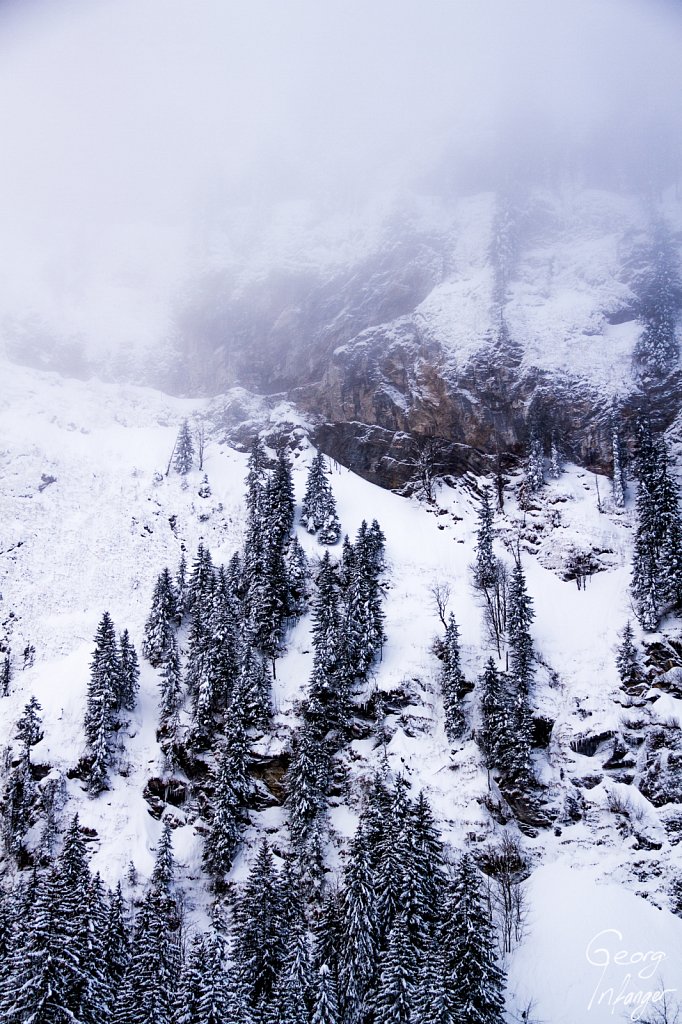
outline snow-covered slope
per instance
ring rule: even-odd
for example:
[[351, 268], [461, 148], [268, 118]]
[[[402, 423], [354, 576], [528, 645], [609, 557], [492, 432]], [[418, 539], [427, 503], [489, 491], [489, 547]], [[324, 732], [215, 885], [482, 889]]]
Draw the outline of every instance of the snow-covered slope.
[[[613, 780], [603, 769], [608, 743], [587, 754], [576, 740], [619, 732], [631, 711], [623, 706], [614, 659], [620, 631], [632, 614], [628, 592], [632, 514], [611, 509], [607, 482], [570, 466], [559, 480], [548, 483], [537, 508], [522, 512], [511, 495], [496, 522], [498, 553], [507, 559], [519, 548], [536, 612], [533, 634], [539, 658], [534, 709], [554, 723], [548, 748], [534, 754], [549, 825], [519, 833], [513, 821], [503, 827], [494, 815], [495, 794], [472, 736], [452, 746], [446, 740], [432, 639], [440, 629], [431, 590], [446, 583], [461, 632], [464, 674], [474, 683], [492, 650], [471, 576], [478, 499], [470, 482], [440, 487], [434, 507], [398, 497], [334, 465], [331, 480], [344, 532], [354, 535], [362, 520], [377, 517], [387, 537], [386, 646], [367, 687], [401, 692], [402, 706], [384, 721], [384, 745], [372, 737], [354, 740], [347, 748], [348, 796], [332, 805], [329, 866], [337, 870], [359, 809], [361, 784], [386, 757], [392, 772], [404, 772], [414, 792], [424, 787], [452, 850], [483, 849], [506, 829], [518, 834], [531, 868], [526, 936], [510, 960], [509, 1007], [516, 1013], [535, 996], [538, 1018], [550, 1024], [613, 1020], [609, 1000], [588, 1004], [601, 972], [584, 952], [594, 935], [608, 928], [622, 932], [622, 949], [662, 951], [667, 958], [655, 975], [630, 987], [653, 988], [660, 973], [669, 988], [681, 983], [682, 923], [666, 909], [669, 880], [682, 870], [681, 847], [657, 810], [631, 785]], [[119, 739], [120, 774], [113, 774], [111, 788], [93, 800], [70, 773], [84, 752], [84, 702], [95, 629], [105, 608], [119, 631], [127, 627], [139, 651], [154, 580], [165, 565], [174, 569], [184, 549], [190, 559], [201, 540], [217, 562], [226, 561], [244, 540], [242, 493], [247, 457], [223, 443], [217, 404], [183, 401], [153, 391], [91, 382], [87, 385], [5, 364], [0, 423], [2, 474], [0, 497], [0, 627], [14, 654], [16, 671], [9, 697], [0, 700], [0, 749], [12, 744], [16, 719], [33, 693], [44, 709], [45, 735], [31, 756], [65, 779], [64, 821], [77, 810], [83, 825], [94, 830], [91, 865], [111, 884], [134, 862], [142, 883], [149, 876], [160, 828], [142, 794], [149, 779], [163, 774], [162, 756], [156, 740], [158, 674], [143, 662], [139, 704]], [[286, 748], [311, 667], [310, 618], [305, 616], [287, 636], [287, 653], [278, 664], [273, 732], [258, 743], [257, 754], [276, 754]], [[173, 839], [190, 913], [200, 920], [211, 898], [201, 868], [202, 839], [195, 820], [175, 808]], [[177, 474], [164, 475], [179, 424], [184, 416], [204, 417], [210, 432], [204, 467], [212, 492], [207, 499], [197, 495], [203, 473], [191, 471], [186, 488]], [[252, 857], [254, 839], [265, 830], [284, 843], [282, 807], [256, 812], [233, 873], [241, 878]], [[598, 550], [601, 567], [583, 590], [561, 577], [572, 549]], [[311, 450], [300, 428], [292, 459], [297, 497], [301, 498]], [[669, 694], [642, 711], [652, 722], [682, 716], [682, 702]], [[36, 647], [35, 664], [21, 671], [21, 652], [28, 643]], [[299, 538], [312, 558], [322, 549], [300, 529]], [[478, 726], [476, 688], [469, 703], [473, 731]], [[579, 799], [579, 815], [567, 811]]]

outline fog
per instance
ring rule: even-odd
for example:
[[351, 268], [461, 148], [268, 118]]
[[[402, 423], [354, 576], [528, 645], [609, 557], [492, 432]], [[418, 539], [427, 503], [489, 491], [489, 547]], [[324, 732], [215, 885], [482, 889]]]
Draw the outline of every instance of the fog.
[[[27, 345], [38, 333], [82, 339], [88, 348], [148, 344], [165, 333], [174, 296], [208, 253], [206, 238], [232, 222], [229, 211], [240, 211], [241, 239], [227, 238], [232, 268], [251, 235], [242, 228], [251, 218], [260, 225], [277, 204], [290, 203], [310, 222], [311, 209], [357, 216], [384, 197], [417, 191], [444, 195], [528, 183], [539, 166], [579, 177], [585, 185], [656, 192], [678, 180], [682, 121], [682, 13], [678, 4], [643, 0], [362, 0], [267, 0], [51, 0], [4, 2], [0, 8], [0, 229], [2, 236], [0, 314], [3, 336], [24, 332]], [[220, 262], [220, 246], [213, 245], [210, 259]]]

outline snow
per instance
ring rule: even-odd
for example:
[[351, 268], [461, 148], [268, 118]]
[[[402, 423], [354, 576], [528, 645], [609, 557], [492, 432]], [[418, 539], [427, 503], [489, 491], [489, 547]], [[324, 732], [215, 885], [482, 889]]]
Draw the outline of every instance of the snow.
[[[537, 190], [515, 201], [517, 253], [513, 261], [503, 311], [511, 339], [520, 346], [523, 366], [583, 379], [595, 387], [615, 395], [631, 390], [632, 354], [642, 329], [632, 313], [623, 323], [610, 324], [610, 317], [635, 305], [631, 263], [634, 250], [646, 238], [647, 218], [638, 198], [608, 192], [567, 187], [555, 192]], [[499, 312], [493, 302], [493, 271], [489, 256], [496, 199], [492, 193], [483, 193], [454, 201], [448, 222], [451, 267], [444, 278], [411, 315], [424, 340], [440, 342], [446, 348], [456, 369], [462, 370], [476, 353], [498, 334]], [[666, 216], [679, 219], [679, 207], [670, 196]]]
[[[0, 748], [13, 743], [14, 724], [32, 693], [43, 707], [45, 737], [32, 751], [33, 760], [67, 776], [84, 753], [82, 718], [94, 632], [105, 608], [119, 631], [127, 627], [139, 653], [154, 580], [165, 564], [174, 572], [183, 549], [190, 561], [201, 539], [217, 561], [226, 561], [243, 541], [242, 496], [247, 456], [226, 446], [220, 426], [222, 404], [175, 399], [147, 389], [74, 381], [5, 364], [0, 412], [3, 486], [0, 496], [0, 626], [16, 657], [29, 641], [37, 647], [35, 665], [22, 672], [19, 657], [11, 694], [0, 702]], [[666, 985], [680, 978], [681, 925], [666, 908], [669, 879], [682, 869], [681, 847], [670, 842], [660, 813], [632, 787], [606, 778], [604, 750], [589, 758], [571, 750], [575, 737], [619, 730], [623, 714], [614, 659], [620, 632], [632, 614], [628, 594], [632, 512], [611, 509], [607, 481], [599, 480], [602, 511], [597, 504], [595, 478], [570, 465], [559, 481], [548, 483], [538, 497], [538, 511], [523, 512], [508, 493], [504, 516], [496, 516], [497, 554], [509, 561], [518, 543], [534, 606], [533, 638], [540, 657], [533, 699], [537, 710], [554, 720], [550, 753], [535, 753], [553, 826], [520, 838], [530, 865], [528, 935], [510, 959], [510, 1007], [520, 1008], [532, 994], [538, 1001], [537, 1018], [552, 1024], [614, 1019], [605, 1001], [587, 1008], [600, 976], [584, 955], [591, 937], [610, 927], [622, 932], [624, 949], [663, 950]], [[357, 820], [360, 786], [386, 759], [392, 771], [405, 773], [414, 796], [423, 787], [453, 851], [497, 841], [503, 829], [488, 813], [489, 783], [476, 742], [467, 736], [452, 749], [445, 736], [432, 639], [440, 630], [432, 594], [434, 584], [447, 584], [461, 634], [463, 671], [474, 682], [491, 652], [470, 571], [476, 525], [477, 499], [464, 483], [439, 487], [434, 507], [381, 490], [339, 465], [330, 474], [343, 530], [353, 537], [362, 520], [377, 518], [386, 534], [386, 628], [388, 640], [366, 690], [402, 691], [405, 707], [386, 718], [386, 746], [371, 737], [350, 742], [345, 756], [349, 796], [332, 805], [330, 864], [338, 870]], [[164, 766], [156, 739], [158, 674], [143, 661], [139, 704], [119, 739], [122, 774], [112, 774], [111, 788], [93, 800], [75, 777], [66, 780], [65, 820], [78, 810], [83, 825], [96, 830], [90, 862], [111, 885], [134, 863], [143, 884], [150, 873], [161, 826], [150, 814], [142, 793], [149, 779], [162, 775]], [[287, 635], [288, 652], [277, 664], [274, 732], [258, 744], [259, 753], [277, 754], [288, 744], [311, 668], [310, 619], [305, 616]], [[211, 898], [200, 871], [202, 836], [181, 808], [169, 808], [177, 822], [172, 835], [189, 913], [204, 922]], [[213, 495], [204, 500], [197, 493], [204, 471], [192, 470], [185, 490], [177, 474], [163, 475], [182, 418], [204, 417], [210, 429], [205, 464]], [[560, 577], [566, 554], [575, 543], [601, 549], [603, 569], [582, 589]], [[284, 819], [281, 807], [255, 815], [233, 873], [243, 879], [259, 834], [280, 835]], [[240, 400], [254, 418], [295, 421], [301, 437], [305, 426], [285, 404], [268, 409], [242, 394]], [[578, 792], [572, 781], [591, 774], [602, 778], [592, 789], [580, 788], [584, 817], [574, 822], [562, 811], [567, 794]], [[313, 449], [302, 439], [292, 473], [300, 502]], [[682, 701], [660, 695], [650, 714], [680, 720]], [[315, 539], [299, 528], [299, 538], [311, 560], [323, 554]], [[614, 797], [634, 809], [628, 823], [614, 811]], [[656, 839], [660, 849], [641, 847], [637, 832]], [[57, 478], [40, 492], [41, 473]]]
[[601, 1024], [617, 1020], [644, 1020], [653, 1007], [661, 1005], [661, 991], [679, 995], [682, 984], [682, 921], [647, 904], [619, 886], [598, 883], [593, 871], [550, 863], [535, 871], [528, 886], [528, 935], [513, 957], [508, 983], [517, 1006], [526, 1006], [531, 999], [536, 1000], [530, 1020], [550, 1021], [554, 1024], [574, 1024], [578, 1021]]

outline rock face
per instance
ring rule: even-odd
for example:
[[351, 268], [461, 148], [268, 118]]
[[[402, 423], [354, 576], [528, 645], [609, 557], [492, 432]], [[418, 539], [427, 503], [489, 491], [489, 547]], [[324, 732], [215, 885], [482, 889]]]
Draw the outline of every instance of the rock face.
[[[598, 471], [610, 468], [614, 412], [628, 436], [630, 423], [644, 408], [659, 426], [668, 426], [678, 413], [682, 394], [680, 368], [672, 366], [651, 378], [637, 372], [633, 360], [641, 325], [638, 319], [648, 284], [646, 256], [651, 240], [639, 200], [605, 193], [579, 192], [569, 196], [534, 195], [514, 202], [487, 194], [451, 203], [437, 225], [417, 219], [388, 225], [374, 250], [331, 270], [287, 266], [231, 291], [219, 274], [203, 282], [185, 308], [178, 325], [188, 379], [215, 392], [237, 385], [264, 395], [282, 394], [317, 424], [316, 441], [327, 454], [383, 486], [400, 487], [415, 476], [415, 465], [427, 439], [438, 474], [511, 467], [523, 455], [531, 428], [548, 443], [553, 435], [568, 456]], [[673, 205], [667, 212], [669, 223], [682, 225], [682, 213]], [[677, 261], [682, 231], [670, 231]]]

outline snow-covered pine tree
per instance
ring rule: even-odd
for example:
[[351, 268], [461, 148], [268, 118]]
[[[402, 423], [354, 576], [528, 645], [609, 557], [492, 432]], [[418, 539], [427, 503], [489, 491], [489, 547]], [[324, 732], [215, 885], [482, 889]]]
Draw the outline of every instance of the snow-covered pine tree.
[[300, 847], [305, 843], [313, 823], [323, 811], [326, 785], [326, 758], [324, 752], [319, 749], [323, 741], [316, 737], [309, 724], [304, 723], [295, 736], [292, 745], [291, 761], [285, 777], [290, 830], [294, 842]]
[[338, 542], [340, 535], [340, 529], [333, 492], [326, 471], [325, 459], [323, 453], [317, 453], [311, 462], [301, 512], [301, 522], [310, 533], [315, 534], [319, 532], [318, 538], [321, 544], [332, 545]]
[[203, 1024], [204, 1018], [202, 1012], [202, 995], [204, 978], [207, 972], [207, 952], [205, 938], [203, 934], [195, 934], [181, 968], [173, 1017], [173, 1024]]
[[187, 419], [184, 419], [180, 427], [177, 437], [173, 459], [173, 466], [176, 472], [182, 475], [187, 475], [193, 466], [194, 458], [194, 443], [190, 427]]
[[105, 945], [104, 956], [106, 964], [106, 968], [110, 981], [112, 993], [117, 991], [124, 976], [129, 957], [131, 939], [125, 903], [120, 882], [109, 898], [109, 906], [105, 933]]
[[214, 696], [214, 707], [219, 713], [224, 712], [229, 703], [234, 685], [239, 672], [239, 664], [241, 652], [241, 641], [240, 634], [242, 630], [241, 606], [235, 594], [228, 574], [224, 567], [220, 566], [215, 577], [215, 585], [211, 595], [207, 626], [207, 672], [211, 679]]
[[409, 938], [405, 914], [402, 912], [397, 915], [389, 932], [388, 943], [379, 960], [379, 979], [374, 1002], [374, 1019], [377, 1024], [410, 1024], [414, 1008], [416, 991], [417, 973], [413, 946]]
[[267, 840], [263, 838], [243, 889], [236, 913], [237, 928], [235, 935], [234, 959], [236, 968], [248, 1005], [253, 1009], [263, 1012], [272, 996], [284, 958], [283, 899], [279, 876], [275, 866], [273, 855]]
[[163, 665], [160, 682], [159, 733], [168, 738], [168, 747], [172, 749], [176, 742], [179, 725], [179, 713], [183, 699], [181, 680], [181, 667], [178, 647], [175, 635], [172, 635]]
[[289, 539], [294, 523], [294, 517], [295, 503], [291, 464], [285, 449], [283, 447], [278, 450], [276, 463], [272, 475], [270, 488], [269, 515], [270, 539], [280, 550], [284, 548]]
[[533, 602], [527, 591], [525, 576], [519, 557], [515, 562], [511, 575], [508, 597], [507, 624], [507, 634], [511, 656], [510, 661], [510, 672], [520, 689], [527, 695], [531, 684], [534, 672], [533, 666], [534, 652], [533, 643], [529, 628], [534, 618]]
[[445, 951], [438, 940], [431, 938], [422, 959], [414, 999], [414, 1018], [421, 1024], [455, 1024], [455, 996], [446, 980]]
[[309, 592], [308, 583], [309, 571], [307, 559], [298, 538], [294, 537], [288, 547], [285, 558], [286, 589], [285, 608], [286, 617], [290, 619], [298, 619], [307, 611]]
[[247, 466], [246, 489], [246, 504], [249, 521], [256, 517], [259, 511], [267, 480], [267, 457], [262, 439], [259, 437], [255, 437], [251, 447]]
[[120, 674], [120, 665], [114, 625], [108, 612], [104, 612], [96, 633], [95, 643], [87, 692], [87, 699], [84, 726], [86, 740], [92, 758], [87, 776], [88, 785], [93, 792], [98, 792], [104, 787], [111, 754], [111, 732], [115, 723], [115, 712]]
[[440, 937], [445, 956], [446, 988], [453, 994], [455, 1024], [503, 1024], [505, 976], [497, 961], [495, 933], [490, 919], [488, 903], [481, 878], [470, 854], [465, 854], [461, 859], [455, 876], [452, 896], [448, 902], [450, 911], [442, 927]]
[[189, 610], [189, 599], [187, 573], [187, 563], [185, 554], [183, 549], [180, 559], [175, 579], [175, 589], [176, 623], [180, 625], [184, 617]]
[[645, 283], [640, 319], [643, 324], [643, 330], [635, 349], [635, 358], [646, 375], [659, 378], [668, 374], [676, 367], [679, 357], [679, 344], [676, 331], [676, 322], [682, 288], [677, 263], [677, 257], [669, 229], [662, 221], [655, 225], [648, 279]]
[[[136, 916], [127, 968], [115, 999], [112, 1024], [172, 1024], [180, 977], [181, 957], [180, 933], [175, 905], [161, 886], [153, 882], [147, 892]], [[174, 907], [173, 914], [169, 915], [170, 905]]]
[[7, 779], [2, 797], [2, 831], [5, 847], [10, 854], [20, 854], [24, 838], [28, 830], [34, 822], [34, 805], [36, 797], [36, 789], [32, 774], [28, 752], [24, 751], [18, 763], [12, 770]]
[[73, 1012], [80, 1010], [78, 996], [86, 987], [87, 981], [80, 963], [78, 953], [72, 946], [71, 922], [66, 919], [61, 902], [61, 879], [58, 870], [54, 867], [37, 878], [35, 897], [31, 910], [30, 919], [25, 919], [12, 952], [9, 968], [9, 981], [2, 995], [2, 1020], [8, 1024], [25, 1024], [29, 1021], [69, 1021], [81, 1019]]
[[515, 741], [514, 728], [514, 715], [511, 703], [510, 684], [508, 678], [498, 671], [492, 656], [486, 664], [481, 680], [481, 697], [480, 701], [481, 727], [478, 732], [478, 740], [484, 754], [488, 770], [498, 769], [504, 775], [508, 774], [511, 764], [511, 752]]
[[38, 743], [43, 738], [42, 721], [40, 715], [42, 708], [35, 696], [31, 696], [29, 702], [25, 705], [23, 714], [17, 723], [16, 730], [17, 737], [24, 747], [26, 757], [30, 760], [30, 748]]
[[9, 695], [12, 674], [11, 659], [11, 654], [8, 649], [5, 653], [0, 666], [0, 696], [5, 697]]
[[150, 612], [145, 624], [142, 652], [144, 656], [154, 667], [158, 667], [163, 661], [170, 643], [170, 637], [173, 633], [176, 624], [177, 610], [175, 590], [170, 573], [166, 566], [157, 578], [153, 592]]
[[335, 981], [328, 965], [323, 963], [319, 969], [319, 974], [316, 994], [312, 1018], [312, 1024], [340, 1024], [341, 1019], [338, 1008]]
[[421, 888], [423, 905], [426, 910], [425, 920], [428, 934], [433, 936], [440, 921], [443, 901], [446, 887], [444, 844], [434, 820], [433, 813], [424, 793], [420, 791], [416, 800], [410, 807], [410, 835], [413, 848], [411, 859], [411, 868]]
[[244, 643], [240, 671], [236, 681], [230, 706], [230, 715], [240, 716], [245, 728], [266, 729], [272, 715], [271, 696], [272, 686], [267, 667], [262, 657], [247, 638]]
[[271, 1008], [283, 1024], [309, 1024], [310, 1014], [314, 996], [314, 977], [312, 968], [310, 944], [304, 920], [295, 927], [288, 930], [282, 967]]
[[370, 995], [374, 982], [379, 949], [379, 937], [376, 916], [376, 896], [373, 873], [367, 840], [360, 825], [351, 844], [350, 854], [344, 873], [343, 902], [343, 941], [340, 947], [339, 990], [344, 1018], [347, 1024], [361, 1024], [370, 1008]]
[[538, 491], [543, 485], [545, 481], [544, 472], [544, 454], [542, 442], [536, 434], [532, 434], [530, 439], [526, 461], [524, 484], [528, 493], [532, 494]]
[[507, 625], [507, 567], [494, 555], [493, 542], [493, 522], [494, 514], [490, 488], [486, 485], [481, 491], [481, 501], [478, 512], [478, 523], [476, 553], [476, 558], [473, 568], [473, 582], [477, 590], [483, 595], [486, 621], [490, 635], [497, 648], [498, 656], [501, 656], [502, 641]]
[[212, 878], [217, 891], [221, 891], [224, 884], [224, 877], [231, 867], [240, 835], [240, 820], [239, 799], [234, 789], [231, 775], [232, 767], [232, 752], [226, 747], [220, 758], [214, 796], [213, 816], [205, 842], [203, 860]]
[[642, 673], [638, 655], [634, 640], [634, 633], [631, 622], [629, 620], [623, 629], [622, 638], [616, 657], [616, 665], [622, 685], [626, 688], [637, 687], [642, 683]]
[[192, 567], [188, 583], [188, 596], [187, 607], [194, 612], [198, 604], [200, 615], [207, 615], [210, 608], [210, 603], [209, 599], [213, 589], [215, 575], [212, 557], [209, 549], [199, 542], [197, 552]]
[[494, 514], [490, 487], [486, 485], [481, 489], [481, 498], [478, 513], [478, 524], [476, 550], [476, 559], [474, 567], [474, 586], [481, 591], [489, 590], [494, 587], [498, 577], [498, 565], [493, 550], [493, 524]]
[[669, 453], [663, 436], [654, 436], [646, 423], [640, 423], [638, 430], [637, 471], [638, 479], [637, 510], [638, 520], [634, 544], [633, 569], [631, 587], [639, 620], [644, 628], [650, 631], [657, 628], [660, 616], [665, 609], [682, 607], [682, 530], [679, 498], [677, 487], [668, 470]]
[[[405, 894], [404, 878], [407, 867], [405, 841], [409, 834], [411, 819], [411, 805], [406, 793], [407, 783], [403, 776], [398, 776], [392, 793], [388, 795], [389, 801], [387, 819], [379, 824], [379, 831], [374, 837], [375, 877], [375, 883], [378, 931], [381, 944], [384, 948], [396, 917], [402, 908], [402, 901]], [[371, 830], [368, 834], [368, 839], [372, 844], [372, 835]], [[377, 789], [375, 796], [381, 797], [381, 792]]]
[[119, 669], [118, 686], [116, 698], [117, 702], [117, 710], [124, 709], [130, 711], [134, 710], [136, 704], [139, 687], [139, 663], [136, 651], [130, 639], [129, 633], [126, 628], [119, 637]]
[[328, 966], [338, 992], [340, 965], [339, 964], [343, 940], [343, 916], [342, 897], [339, 889], [330, 884], [324, 893], [319, 915], [314, 924], [313, 937], [313, 962], [317, 972], [323, 964]]
[[441, 655], [443, 664], [440, 675], [440, 679], [445, 715], [445, 728], [448, 738], [451, 742], [460, 737], [464, 731], [465, 719], [461, 701], [465, 682], [460, 662], [459, 630], [454, 615], [450, 613], [441, 648]]

